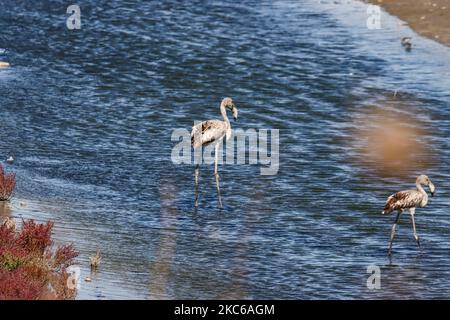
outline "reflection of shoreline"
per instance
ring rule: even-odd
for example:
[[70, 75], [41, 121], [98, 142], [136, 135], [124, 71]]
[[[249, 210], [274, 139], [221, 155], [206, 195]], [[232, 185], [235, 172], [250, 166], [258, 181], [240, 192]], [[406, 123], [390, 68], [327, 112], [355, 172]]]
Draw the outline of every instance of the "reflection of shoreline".
[[[235, 251], [236, 255], [234, 259], [233, 267], [230, 271], [234, 280], [218, 298], [219, 300], [240, 299], [251, 299], [248, 286], [245, 280], [248, 281], [251, 274], [249, 267], [250, 262], [249, 257], [251, 250], [249, 240], [251, 235], [244, 232], [241, 233], [241, 241], [238, 242]], [[240, 230], [251, 230], [251, 226], [254, 225], [257, 219], [259, 206], [262, 202], [264, 195], [262, 191], [256, 191], [251, 197], [246, 207], [248, 213], [247, 213]]]
[[407, 23], [414, 31], [421, 35], [429, 38], [450, 47], [450, 0], [416, 1], [418, 0], [366, 0], [366, 2], [381, 6], [389, 13], [396, 16]]
[[176, 202], [177, 189], [174, 181], [164, 181], [160, 187], [161, 212], [162, 226], [163, 226], [156, 254], [156, 261], [152, 266], [150, 272], [151, 281], [149, 291], [150, 289], [149, 299], [170, 299], [169, 288], [169, 281], [171, 265], [176, 249], [177, 227], [177, 210], [175, 200]]

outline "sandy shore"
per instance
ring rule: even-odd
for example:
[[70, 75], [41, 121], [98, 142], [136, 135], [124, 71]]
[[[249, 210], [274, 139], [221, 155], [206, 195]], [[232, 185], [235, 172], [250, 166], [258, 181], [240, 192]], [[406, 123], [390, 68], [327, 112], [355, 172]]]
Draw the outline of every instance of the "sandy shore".
[[450, 0], [374, 0], [368, 0], [367, 2], [381, 6], [389, 13], [398, 17], [402, 20], [408, 23], [411, 28], [419, 34], [435, 40], [445, 45], [450, 46]]

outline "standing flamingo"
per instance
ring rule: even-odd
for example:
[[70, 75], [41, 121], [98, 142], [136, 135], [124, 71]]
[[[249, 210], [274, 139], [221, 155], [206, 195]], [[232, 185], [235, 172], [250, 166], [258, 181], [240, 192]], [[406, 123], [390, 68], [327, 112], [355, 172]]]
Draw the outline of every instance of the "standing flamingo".
[[428, 202], [428, 196], [422, 185], [428, 186], [432, 196], [434, 196], [435, 190], [435, 186], [426, 175], [420, 175], [416, 180], [416, 186], [417, 190], [409, 190], [397, 192], [389, 197], [381, 214], [388, 214], [395, 210], [398, 211], [395, 221], [392, 227], [388, 252], [390, 256], [392, 252], [392, 245], [394, 238], [397, 224], [404, 209], [409, 209], [412, 220], [414, 238], [417, 242], [419, 249], [420, 245], [419, 237], [417, 234], [414, 216], [416, 207], [425, 207]]
[[[211, 144], [215, 144], [215, 169], [214, 173], [216, 180], [216, 186], [218, 195], [219, 207], [222, 208], [222, 202], [220, 192], [218, 168], [218, 157], [220, 144], [222, 143], [224, 137], [228, 140], [231, 136], [231, 125], [226, 113], [226, 109], [230, 109], [232, 112], [235, 120], [237, 121], [238, 111], [231, 98], [224, 98], [221, 103], [220, 110], [223, 120], [207, 120], [193, 126], [191, 134], [191, 143], [194, 149]], [[198, 196], [199, 174], [199, 164], [197, 164], [195, 170], [195, 192], [196, 196], [195, 201], [195, 206], [198, 207]]]

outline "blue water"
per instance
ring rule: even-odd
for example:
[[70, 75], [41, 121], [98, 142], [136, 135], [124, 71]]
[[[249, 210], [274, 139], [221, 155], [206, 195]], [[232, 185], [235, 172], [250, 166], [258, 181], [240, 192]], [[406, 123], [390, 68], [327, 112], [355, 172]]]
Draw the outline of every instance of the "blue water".
[[[393, 299], [450, 297], [449, 217], [450, 189], [450, 49], [419, 36], [383, 12], [381, 31], [366, 28], [366, 5], [357, 1], [246, 1], [244, 5], [231, 1], [77, 1], [81, 9], [82, 30], [66, 30], [66, 1], [3, 1], [0, 17], [0, 61], [8, 61], [12, 67], [0, 70], [0, 159], [13, 155], [17, 161], [5, 169], [17, 172], [18, 184], [14, 199], [3, 212], [16, 218], [55, 219], [55, 236], [58, 242], [72, 242], [80, 252], [81, 282], [79, 299], [234, 298], [340, 299], [344, 298]], [[201, 167], [200, 209], [194, 210], [193, 165], [174, 165], [171, 161], [172, 131], [177, 128], [190, 129], [195, 120], [219, 118], [219, 102], [225, 96], [231, 96], [239, 109], [239, 119], [232, 128], [280, 129], [280, 167], [277, 176], [261, 176], [259, 165], [219, 165], [224, 210], [218, 209], [212, 165]], [[412, 163], [389, 171], [362, 152], [362, 132], [375, 109], [395, 114], [407, 124], [412, 122], [420, 129], [425, 147]], [[418, 251], [406, 213], [401, 221], [391, 261], [386, 253], [393, 216], [380, 216], [385, 199], [395, 191], [413, 187], [417, 174], [428, 174], [439, 191], [426, 208], [417, 210], [417, 225], [423, 248]], [[381, 290], [367, 289], [368, 265], [381, 267]], [[88, 259], [99, 247], [104, 259], [98, 274], [90, 275]], [[413, 35], [414, 49], [408, 53], [399, 44], [404, 35]]]

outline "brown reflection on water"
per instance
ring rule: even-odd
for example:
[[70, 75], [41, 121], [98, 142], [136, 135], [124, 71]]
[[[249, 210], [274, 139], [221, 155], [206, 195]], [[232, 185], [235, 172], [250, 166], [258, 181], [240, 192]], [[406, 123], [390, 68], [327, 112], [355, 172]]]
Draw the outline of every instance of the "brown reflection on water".
[[[161, 232], [154, 259], [150, 269], [149, 299], [169, 299], [173, 298], [168, 290], [170, 286], [169, 282], [171, 269], [177, 246], [177, 217], [178, 213], [176, 205], [177, 189], [174, 181], [167, 181], [160, 187], [161, 215]], [[248, 257], [251, 249], [249, 244], [251, 236], [248, 231], [253, 229], [250, 227], [256, 222], [258, 215], [258, 204], [262, 203], [263, 196], [260, 192], [256, 192], [251, 198], [247, 206], [248, 210], [245, 219], [239, 228], [240, 232], [237, 236], [241, 241], [236, 245], [233, 266], [230, 271], [230, 278], [233, 279], [217, 296], [218, 299], [244, 299], [249, 298], [249, 294], [248, 289], [245, 284], [248, 283], [249, 269], [248, 263], [249, 263]]]
[[150, 290], [149, 299], [170, 299], [170, 296], [168, 292], [168, 281], [170, 274], [171, 263], [175, 254], [176, 247], [177, 217], [176, 199], [177, 189], [174, 181], [169, 180], [161, 183], [160, 190], [161, 216], [161, 233], [159, 242], [155, 256], [155, 261], [150, 270]]
[[384, 299], [385, 294], [387, 299], [418, 299], [422, 298], [422, 293], [426, 292], [429, 284], [427, 279], [428, 275], [427, 271], [421, 268], [421, 259], [420, 256], [411, 259], [409, 266], [402, 266], [391, 262], [390, 264], [385, 266], [382, 270], [381, 281], [381, 295]]
[[221, 299], [247, 299], [251, 298], [247, 289], [243, 283], [249, 284], [247, 283], [251, 282], [247, 279], [250, 273], [248, 265], [249, 261], [248, 257], [251, 250], [249, 243], [251, 226], [255, 224], [257, 219], [259, 203], [260, 205], [264, 197], [261, 192], [255, 192], [248, 203], [245, 218], [241, 227], [241, 234], [237, 236], [242, 239], [236, 247], [236, 254], [231, 272], [231, 278], [234, 281], [224, 290], [225, 291], [216, 298]]
[[383, 104], [383, 108], [379, 107], [374, 107], [361, 117], [355, 121], [354, 143], [357, 145], [358, 155], [356, 161], [366, 167], [372, 168], [382, 176], [397, 176], [400, 174], [427, 168], [433, 161], [434, 154], [432, 145], [429, 142], [430, 132], [427, 132], [423, 123], [409, 112], [404, 111], [399, 106], [391, 102]]

